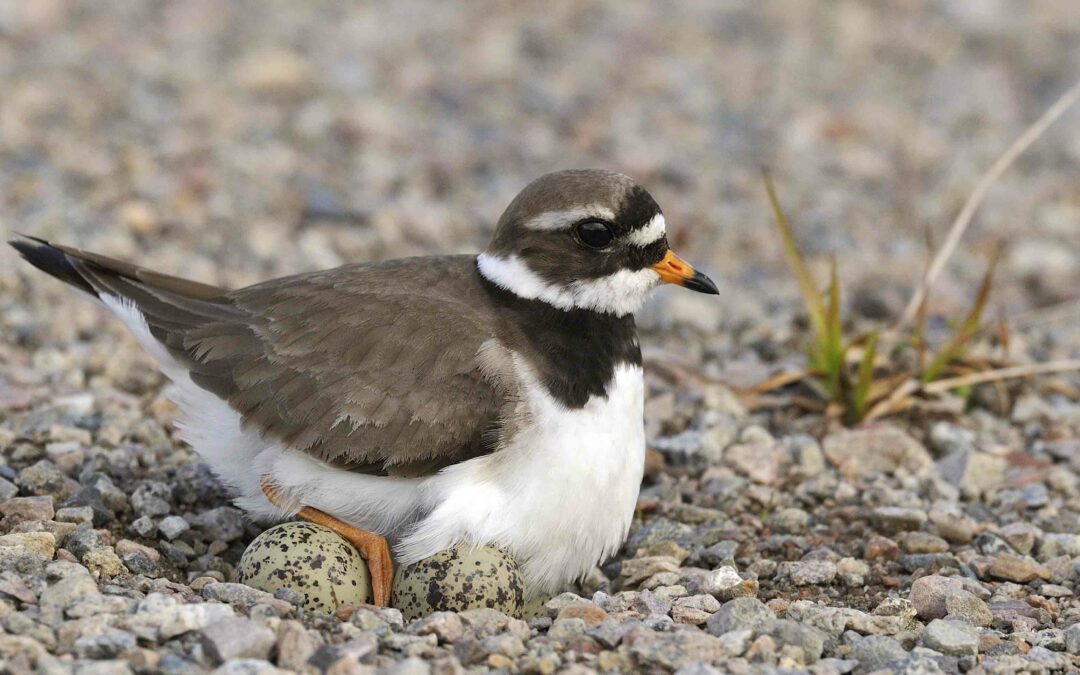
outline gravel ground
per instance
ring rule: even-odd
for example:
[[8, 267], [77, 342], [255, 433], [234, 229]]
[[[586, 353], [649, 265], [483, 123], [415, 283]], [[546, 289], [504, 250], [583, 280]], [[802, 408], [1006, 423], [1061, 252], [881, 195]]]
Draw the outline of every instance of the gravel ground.
[[[230, 287], [350, 261], [479, 249], [505, 203], [525, 182], [546, 171], [575, 165], [616, 168], [642, 179], [665, 208], [678, 249], [721, 282], [719, 299], [663, 290], [643, 314], [650, 463], [631, 537], [621, 554], [526, 622], [488, 610], [436, 615], [406, 625], [397, 611], [360, 606], [333, 616], [304, 614], [290, 601], [235, 584], [235, 563], [260, 528], [245, 522], [203, 464], [173, 436], [166, 383], [115, 319], [0, 252], [0, 670], [56, 672], [461, 672], [465, 670], [715, 672], [1052, 672], [1080, 668], [1080, 380], [1074, 375], [976, 392], [969, 410], [951, 400], [864, 428], [846, 431], [782, 400], [749, 410], [732, 392], [800, 359], [798, 300], [770, 226], [758, 170], [770, 165], [818, 272], [836, 255], [851, 315], [858, 325], [898, 312], [924, 259], [924, 227], [941, 233], [982, 171], [1080, 72], [1080, 31], [1073, 2], [707, 3], [388, 3], [365, 7], [320, 3], [203, 1], [123, 3], [0, 0], [0, 234], [25, 231]], [[933, 329], [964, 310], [994, 242], [1009, 240], [993, 303], [1014, 320], [1009, 357], [1018, 363], [1080, 356], [1080, 309], [1038, 310], [1075, 296], [1080, 283], [1079, 113], [1073, 110], [998, 183], [932, 297]]]

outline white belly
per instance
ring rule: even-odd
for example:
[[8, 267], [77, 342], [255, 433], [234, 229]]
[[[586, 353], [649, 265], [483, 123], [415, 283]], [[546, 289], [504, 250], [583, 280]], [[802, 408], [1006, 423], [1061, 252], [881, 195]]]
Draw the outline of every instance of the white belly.
[[496, 453], [453, 466], [428, 480], [423, 492], [435, 509], [400, 541], [396, 549], [403, 564], [418, 560], [461, 540], [502, 546], [522, 565], [530, 594], [552, 593], [619, 549], [632, 520], [643, 472], [645, 443], [643, 420], [643, 381], [641, 367], [625, 365], [617, 367], [606, 397], [592, 397], [582, 409], [570, 410], [551, 397], [527, 372], [521, 373], [527, 395], [524, 402], [530, 422]]

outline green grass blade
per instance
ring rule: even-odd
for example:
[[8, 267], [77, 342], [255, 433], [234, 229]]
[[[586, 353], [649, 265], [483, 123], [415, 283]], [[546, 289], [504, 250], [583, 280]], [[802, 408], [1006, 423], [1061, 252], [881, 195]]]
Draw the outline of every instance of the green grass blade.
[[875, 331], [868, 336], [864, 347], [864, 351], [859, 366], [856, 383], [852, 395], [852, 409], [854, 420], [859, 421], [864, 417], [867, 409], [869, 392], [873, 383], [874, 363], [876, 356], [876, 346], [879, 332]]
[[924, 384], [936, 379], [947, 366], [965, 353], [970, 342], [980, 329], [983, 313], [988, 302], [992, 285], [993, 275], [1001, 256], [1001, 246], [995, 249], [981, 283], [974, 303], [962, 322], [957, 327], [952, 336], [938, 352], [923, 372], [921, 379]]
[[767, 172], [763, 172], [765, 185], [777, 228], [780, 234], [788, 266], [795, 277], [818, 344], [823, 343], [826, 332], [826, 313], [820, 293], [805, 264], [792, 229], [779, 203], [771, 178]]
[[843, 341], [840, 308], [839, 285], [837, 275], [837, 263], [833, 257], [830, 268], [830, 282], [827, 292], [828, 299], [825, 318], [825, 332], [819, 345], [829, 390], [833, 399], [839, 401], [841, 390], [841, 381], [846, 351]]

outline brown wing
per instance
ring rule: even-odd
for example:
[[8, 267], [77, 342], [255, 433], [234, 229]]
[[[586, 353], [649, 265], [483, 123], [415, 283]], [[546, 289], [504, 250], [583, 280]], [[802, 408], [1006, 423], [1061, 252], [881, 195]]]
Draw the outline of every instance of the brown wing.
[[269, 282], [229, 294], [229, 299], [245, 313], [245, 322], [215, 322], [184, 334], [184, 349], [200, 363], [191, 373], [196, 383], [227, 399], [244, 419], [266, 434], [323, 459], [342, 461], [363, 469], [413, 473], [439, 468], [490, 451], [505, 398], [481, 371], [478, 356], [482, 344], [492, 336], [492, 319], [485, 312], [471, 257], [402, 260], [378, 265], [350, 267]]
[[417, 475], [490, 452], [509, 401], [506, 385], [480, 368], [480, 348], [492, 335], [492, 320], [470, 256], [418, 258], [341, 268], [275, 280], [232, 292], [160, 274], [90, 253], [37, 240], [16, 245], [26, 258], [45, 271], [92, 293], [118, 295], [131, 301], [143, 312], [152, 333], [187, 367], [195, 383], [222, 398], [241, 414], [245, 425], [287, 446], [363, 472]]

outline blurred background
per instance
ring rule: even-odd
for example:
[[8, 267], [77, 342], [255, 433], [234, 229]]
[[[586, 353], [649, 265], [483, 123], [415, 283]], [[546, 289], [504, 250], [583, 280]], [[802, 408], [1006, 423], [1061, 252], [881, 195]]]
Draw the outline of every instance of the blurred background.
[[[677, 250], [721, 283], [720, 300], [663, 290], [641, 318], [647, 328], [686, 323], [705, 330], [785, 332], [798, 310], [798, 292], [786, 270], [764, 196], [760, 168], [769, 166], [805, 250], [823, 281], [829, 256], [837, 256], [848, 303], [856, 314], [876, 318], [898, 314], [927, 259], [926, 230], [939, 241], [980, 175], [1080, 74], [1080, 29], [1075, 0], [949, 2], [922, 0], [803, 2], [796, 0], [697, 2], [222, 2], [218, 0], [83, 2], [2, 0], [0, 15], [0, 235], [21, 231], [133, 260], [152, 268], [234, 287], [276, 276], [352, 262], [410, 255], [473, 251], [483, 248], [502, 209], [524, 184], [548, 170], [598, 166], [628, 173], [643, 182], [663, 206]], [[947, 317], [966, 310], [995, 241], [1009, 241], [993, 302], [1009, 314], [1073, 299], [1080, 284], [1080, 108], [1067, 113], [994, 187], [930, 299], [932, 310]], [[0, 255], [5, 331], [45, 322], [56, 340], [121, 328], [60, 285], [29, 273], [6, 246]], [[41, 306], [64, 310], [40, 318]]]

